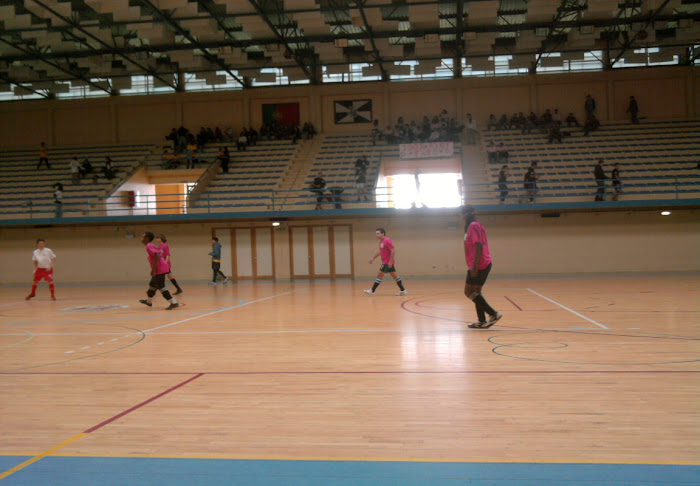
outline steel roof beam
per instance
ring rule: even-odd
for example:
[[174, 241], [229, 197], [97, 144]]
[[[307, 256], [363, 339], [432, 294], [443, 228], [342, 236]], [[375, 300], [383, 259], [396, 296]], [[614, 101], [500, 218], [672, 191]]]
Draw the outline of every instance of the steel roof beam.
[[[112, 54], [120, 56], [146, 73], [155, 77], [164, 83], [168, 85], [177, 91], [178, 90], [177, 86], [164, 78], [159, 77], [155, 72], [155, 70], [151, 70], [141, 65], [141, 64], [119, 51], [119, 49], [108, 44], [84, 29], [79, 25], [79, 21], [74, 21], [64, 16], [39, 0], [30, 0], [40, 6], [73, 27], [77, 29], [107, 49], [110, 49]], [[89, 48], [94, 52], [94, 48], [85, 41], [74, 35], [72, 31], [66, 31], [73, 35], [75, 40]]]
[[[240, 78], [232, 72], [230, 67], [215, 56], [210, 54], [205, 46], [196, 39], [176, 21], [173, 20], [149, 0], [136, 0], [149, 10], [153, 15], [172, 28], [176, 32], [186, 38], [191, 44], [188, 49], [196, 48], [201, 51], [205, 58], [211, 62], [218, 65], [221, 69], [225, 71], [245, 88], [249, 87], [248, 83]], [[222, 43], [219, 47], [230, 45], [230, 43]]]

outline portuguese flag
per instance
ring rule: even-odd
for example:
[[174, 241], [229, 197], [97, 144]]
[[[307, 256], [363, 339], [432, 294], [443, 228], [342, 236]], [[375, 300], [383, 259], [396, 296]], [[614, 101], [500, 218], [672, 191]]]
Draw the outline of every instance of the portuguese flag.
[[263, 114], [263, 122], [268, 125], [275, 123], [275, 122], [282, 125], [291, 125], [295, 126], [300, 124], [299, 103], [284, 103], [280, 104], [262, 104]]

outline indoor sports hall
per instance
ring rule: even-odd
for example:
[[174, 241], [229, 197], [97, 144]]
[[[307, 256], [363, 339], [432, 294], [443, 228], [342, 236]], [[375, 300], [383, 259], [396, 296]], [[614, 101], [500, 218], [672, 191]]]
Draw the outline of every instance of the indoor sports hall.
[[585, 0], [530, 2], [515, 0], [164, 0], [98, 1], [19, 0], [0, 3], [0, 485], [110, 485], [527, 486], [700, 485], [700, 18], [693, 2]]

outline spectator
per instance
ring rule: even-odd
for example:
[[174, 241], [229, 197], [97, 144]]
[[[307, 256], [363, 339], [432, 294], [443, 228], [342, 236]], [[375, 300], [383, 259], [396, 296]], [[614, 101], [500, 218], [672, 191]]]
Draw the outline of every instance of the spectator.
[[594, 97], [593, 99], [589, 93], [586, 97], [584, 104], [584, 108], [586, 113], [586, 116], [587, 120], [591, 118], [595, 115], [596, 107], [596, 103]]
[[507, 163], [509, 158], [509, 153], [508, 149], [504, 144], [502, 141], [497, 148], [497, 159], [498, 161]]
[[507, 179], [510, 174], [509, 166], [504, 164], [499, 172], [498, 185], [500, 192], [500, 204], [504, 203], [507, 196], [509, 192], [507, 183]]
[[80, 164], [77, 157], [73, 157], [70, 162], [70, 171], [72, 179], [73, 185], [80, 184]]
[[227, 147], [222, 147], [219, 151], [217, 158], [220, 162], [221, 167], [224, 174], [228, 173], [229, 171], [230, 155]]
[[577, 127], [581, 126], [574, 114], [570, 112], [566, 119], [567, 127], [571, 127], [572, 125]]
[[39, 161], [37, 165], [37, 170], [40, 169], [42, 163], [46, 163], [47, 169], [51, 169], [47, 155], [47, 150], [46, 146], [44, 142], [40, 142], [40, 152]]
[[113, 169], [113, 164], [111, 158], [107, 156], [106, 158], [105, 156], [105, 165], [103, 169], [103, 173], [106, 179], [109, 180], [113, 179], [116, 175], [116, 172], [114, 168]]
[[179, 166], [180, 158], [179, 154], [170, 154], [167, 149], [164, 149], [161, 157], [162, 163], [161, 167], [164, 169], [175, 169]]
[[324, 197], [324, 191], [326, 184], [326, 182], [323, 176], [322, 172], [319, 172], [316, 178], [313, 179], [311, 186], [311, 191], [316, 193], [316, 205], [315, 209], [317, 210], [321, 209], [321, 205]]
[[555, 108], [553, 113], [552, 116], [552, 121], [555, 123], [559, 123], [560, 125], [562, 121], [561, 116], [558, 109]]
[[227, 142], [234, 142], [234, 132], [232, 127], [228, 127], [225, 133], [226, 137], [225, 137]]
[[376, 142], [380, 137], [379, 123], [378, 119], [374, 119], [371, 132], [372, 142], [373, 145], [376, 145]]
[[520, 128], [520, 124], [518, 116], [515, 112], [513, 114], [509, 120], [509, 128], [512, 129], [516, 129]]
[[630, 116], [631, 124], [639, 124], [638, 113], [639, 111], [638, 104], [634, 96], [630, 96], [628, 107], [626, 111]]
[[498, 129], [501, 130], [506, 130], [508, 127], [508, 119], [506, 114], [503, 114], [500, 118], [498, 122]]
[[224, 137], [222, 132], [221, 129], [217, 126], [216, 125], [214, 132], [214, 140], [219, 143], [220, 143], [224, 141]]
[[621, 182], [619, 172], [619, 163], [615, 163], [611, 175], [612, 184], [614, 191], [612, 198], [612, 200], [617, 201], [622, 190]]
[[595, 201], [605, 201], [605, 181], [607, 178], [603, 168], [604, 160], [600, 159], [595, 167], [594, 172], [595, 181], [597, 186], [597, 190], [596, 194]]
[[600, 122], [598, 120], [595, 115], [590, 115], [592, 116], [588, 117], [584, 126], [584, 136], [588, 136], [590, 132], [597, 130], [600, 126]]
[[251, 146], [256, 146], [257, 144], [258, 136], [258, 132], [251, 126], [247, 133], [248, 143]]
[[62, 202], [63, 194], [64, 189], [62, 183], [56, 182], [53, 186], [54, 191], [53, 196], [54, 194], [55, 216], [55, 218], [61, 218], [63, 211], [63, 200]]
[[84, 158], [84, 159], [80, 165], [79, 170], [81, 177], [83, 177], [94, 172], [94, 169], [88, 158]]
[[240, 134], [238, 139], [237, 142], [237, 150], [240, 151], [245, 151], [248, 144], [248, 140], [247, 138], [245, 128]]
[[538, 190], [537, 185], [537, 181], [539, 177], [536, 173], [536, 171], [538, 164], [536, 161], [533, 161], [530, 167], [526, 173], [524, 177], [524, 188], [525, 190], [530, 202], [534, 202]]
[[355, 179], [357, 194], [357, 201], [360, 201], [362, 197], [365, 201], [369, 201], [368, 193], [366, 187], [366, 171], [356, 167], [355, 174]]
[[551, 127], [553, 123], [553, 117], [550, 111], [550, 109], [546, 109], [545, 113], [542, 116], [540, 122], [540, 127], [544, 130], [549, 130]]
[[168, 140], [172, 141], [173, 145], [173, 149], [175, 152], [177, 148], [178, 136], [177, 130], [174, 128], [172, 128], [170, 134], [165, 137], [166, 140]]
[[193, 136], [190, 135], [188, 144], [186, 150], [186, 168], [188, 169], [192, 168], [193, 170], [199, 161], [198, 160], [198, 147]]
[[[313, 138], [316, 133], [315, 129], [312, 123], [310, 122], [305, 122], [302, 129], [302, 132], [304, 139], [309, 140], [313, 139]], [[375, 119], [375, 123], [379, 123], [376, 121]]]
[[562, 134], [559, 123], [552, 123], [549, 132], [549, 136], [548, 143], [552, 143], [555, 138], [560, 143], [562, 143]]
[[498, 149], [492, 140], [487, 147], [488, 161], [491, 163], [496, 163], [498, 158]]
[[471, 145], [476, 144], [478, 133], [476, 120], [473, 119], [471, 114], [469, 112], [466, 116], [467, 143]]
[[494, 114], [490, 114], [488, 122], [487, 125], [487, 129], [489, 132], [493, 126], [493, 130], [497, 130], [499, 126], [498, 120], [496, 118]]

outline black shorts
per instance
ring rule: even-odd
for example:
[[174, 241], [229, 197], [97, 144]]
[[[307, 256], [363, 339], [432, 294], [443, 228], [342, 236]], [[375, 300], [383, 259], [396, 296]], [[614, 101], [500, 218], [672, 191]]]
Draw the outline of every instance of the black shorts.
[[395, 266], [393, 265], [386, 264], [382, 264], [380, 267], [379, 271], [385, 273], [391, 273], [396, 272]]
[[466, 283], [470, 285], [478, 285], [483, 286], [486, 281], [492, 267], [491, 263], [484, 269], [479, 270], [476, 277], [472, 277], [472, 273], [471, 270], [468, 271], [466, 279]]
[[156, 275], [152, 277], [149, 283], [149, 287], [159, 290], [159, 289], [163, 289], [165, 286], [165, 282], [166, 274], [159, 274], [161, 275]]

